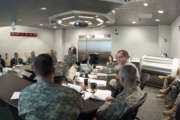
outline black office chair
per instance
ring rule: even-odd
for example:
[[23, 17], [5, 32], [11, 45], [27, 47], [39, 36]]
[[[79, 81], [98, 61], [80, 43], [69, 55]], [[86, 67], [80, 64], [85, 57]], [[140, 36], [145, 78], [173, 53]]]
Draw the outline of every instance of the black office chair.
[[176, 115], [176, 120], [180, 120], [180, 102], [177, 106]]
[[141, 72], [140, 85], [141, 90], [143, 90], [146, 85], [147, 81], [149, 81], [151, 77], [150, 74], [142, 72]]
[[147, 93], [145, 93], [143, 97], [140, 101], [136, 106], [134, 106], [128, 110], [127, 111], [124, 115], [125, 116], [121, 116], [123, 117], [119, 120], [141, 120], [135, 116], [137, 115], [139, 109], [143, 104], [145, 101], [147, 97]]
[[19, 116], [18, 115], [18, 109], [14, 106], [12, 105], [0, 98], [0, 120], [21, 120]]

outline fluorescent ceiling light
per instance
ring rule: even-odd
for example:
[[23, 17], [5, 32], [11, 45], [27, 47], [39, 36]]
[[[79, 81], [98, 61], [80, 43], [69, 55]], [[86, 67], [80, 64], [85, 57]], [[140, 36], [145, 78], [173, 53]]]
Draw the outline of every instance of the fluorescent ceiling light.
[[40, 9], [44, 11], [48, 9], [46, 7], [42, 7], [42, 8]]
[[102, 19], [98, 18], [96, 18], [97, 21], [101, 23], [105, 23], [104, 22]]
[[156, 22], [160, 22], [160, 19], [155, 19]]
[[40, 26], [43, 26], [43, 24], [40, 24]]
[[132, 24], [136, 24], [138, 22], [134, 21], [133, 20]]
[[163, 14], [165, 12], [162, 10], [158, 10], [159, 15], [160, 14]]
[[75, 23], [75, 21], [71, 22], [69, 22], [70, 25], [74, 25]]
[[94, 19], [94, 17], [88, 16], [79, 16], [79, 18], [85, 18], [90, 19]]
[[62, 20], [58, 20], [58, 24], [62, 24]]
[[62, 24], [60, 25], [67, 26], [69, 25]]
[[144, 3], [145, 8], [146, 7], [150, 5], [148, 3]]
[[75, 18], [75, 16], [71, 16], [67, 17], [61, 19], [63, 20], [67, 20]]
[[99, 23], [99, 24], [96, 25], [99, 26], [103, 25], [103, 23]]

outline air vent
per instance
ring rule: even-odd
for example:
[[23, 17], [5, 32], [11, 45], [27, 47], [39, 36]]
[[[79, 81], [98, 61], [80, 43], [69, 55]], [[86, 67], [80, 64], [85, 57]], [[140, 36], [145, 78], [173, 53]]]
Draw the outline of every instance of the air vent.
[[100, 0], [103, 1], [110, 2], [122, 4], [130, 2], [132, 0]]

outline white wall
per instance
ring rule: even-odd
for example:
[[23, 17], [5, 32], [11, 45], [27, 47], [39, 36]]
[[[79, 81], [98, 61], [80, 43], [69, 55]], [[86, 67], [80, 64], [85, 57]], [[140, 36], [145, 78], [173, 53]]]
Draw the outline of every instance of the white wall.
[[[159, 39], [158, 37], [159, 41], [159, 45], [161, 53], [168, 53], [168, 56], [170, 54], [169, 51], [169, 47], [171, 39], [171, 33], [170, 35], [171, 31], [171, 27], [168, 25], [160, 25], [159, 28]], [[168, 40], [167, 42], [165, 41]]]
[[180, 22], [180, 16], [172, 23], [171, 28], [171, 36], [170, 51], [170, 56], [173, 57], [180, 58], [180, 51], [179, 53], [180, 49], [180, 28], [179, 30]]
[[62, 61], [64, 57], [64, 31], [65, 30], [59, 29], [55, 31], [54, 36], [54, 49], [56, 50], [57, 54], [57, 58]]
[[140, 57], [144, 55], [160, 56], [161, 52], [159, 44], [159, 38], [158, 40], [159, 34], [159, 28], [156, 26], [131, 26], [133, 27], [125, 26], [119, 27], [115, 27], [118, 28], [119, 30], [119, 35], [115, 35], [113, 32], [113, 29], [114, 27], [111, 27], [99, 30], [87, 29], [78, 29], [66, 30], [65, 34], [64, 47], [64, 52], [67, 53], [69, 47], [70, 47], [73, 43], [76, 47], [78, 43], [78, 36], [81, 35], [95, 35], [99, 34], [102, 35], [107, 34], [111, 34], [112, 36], [112, 54], [115, 55], [118, 50], [123, 49], [129, 51], [130, 55], [133, 57]]
[[3, 53], [7, 52], [12, 56], [15, 51], [19, 52], [22, 58], [24, 55], [24, 53], [28, 53], [33, 50], [38, 54], [47, 52], [51, 49], [55, 49], [57, 52], [57, 57], [61, 60], [63, 60], [63, 56], [67, 54], [68, 48], [74, 44], [77, 48], [78, 43], [78, 39], [79, 35], [98, 35], [111, 34], [112, 36], [112, 54], [115, 55], [117, 51], [121, 49], [125, 49], [129, 51], [130, 55], [133, 57], [140, 57], [144, 55], [160, 56], [162, 50], [163, 51], [168, 51], [168, 46], [162, 42], [162, 38], [169, 38], [169, 26], [131, 26], [133, 27], [127, 26], [123, 26], [115, 27], [119, 29], [119, 35], [115, 35], [113, 31], [114, 27], [110, 27], [103, 29], [98, 30], [90, 29], [82, 29], [60, 30], [62, 29], [54, 30], [46, 29], [29, 27], [25, 26], [16, 26], [16, 28], [15, 32], [30, 32], [37, 33], [38, 37], [37, 38], [25, 37], [14, 37], [10, 36], [10, 32], [12, 32], [12, 31], [10, 27], [0, 27], [0, 54], [5, 54]]
[[16, 30], [14, 32], [18, 32], [37, 33], [38, 35], [38, 37], [18, 37], [10, 36], [10, 32], [13, 32], [12, 30], [11, 27], [7, 26], [9, 27], [0, 27], [0, 54], [9, 53], [11, 57], [15, 51], [19, 53], [21, 57], [24, 57], [24, 53], [30, 53], [32, 50], [36, 52], [36, 54], [48, 52], [49, 50], [54, 48], [54, 30], [45, 29], [21, 26], [16, 26]]

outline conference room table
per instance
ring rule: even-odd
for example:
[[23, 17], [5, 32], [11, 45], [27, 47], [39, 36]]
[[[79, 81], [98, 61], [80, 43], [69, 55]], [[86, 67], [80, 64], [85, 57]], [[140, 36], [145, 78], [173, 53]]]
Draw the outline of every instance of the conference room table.
[[32, 84], [33, 83], [20, 77], [17, 73], [13, 71], [9, 71], [9, 72], [5, 74], [0, 77], [0, 98], [9, 103], [15, 106], [19, 105], [18, 104], [18, 100], [11, 100], [11, 98], [14, 92], [19, 92], [21, 91], [26, 87]]
[[[35, 84], [27, 80], [20, 77], [17, 73], [13, 71], [9, 71], [9, 72], [2, 76], [0, 76], [0, 98], [7, 102], [8, 103], [16, 107], [17, 109], [18, 103], [18, 99], [14, 100], [11, 99], [12, 96], [14, 92], [21, 92], [24, 88], [29, 86], [30, 85]], [[86, 99], [84, 103], [84, 107], [82, 111], [83, 113], [87, 113], [94, 110], [98, 109], [100, 106], [104, 104], [104, 101], [90, 99]]]

